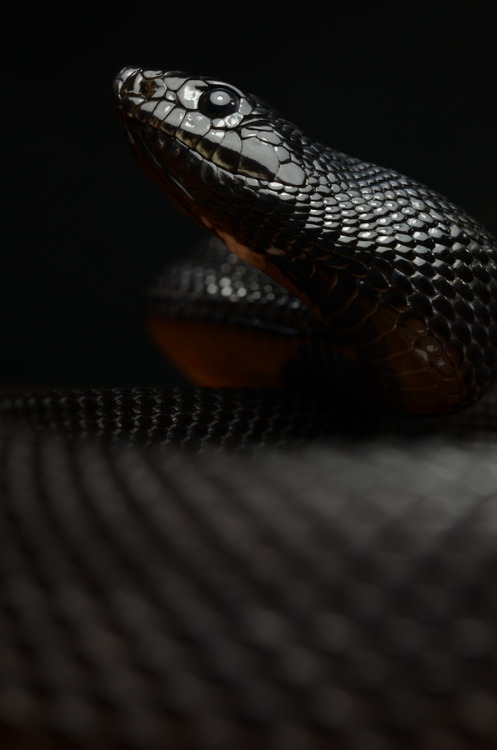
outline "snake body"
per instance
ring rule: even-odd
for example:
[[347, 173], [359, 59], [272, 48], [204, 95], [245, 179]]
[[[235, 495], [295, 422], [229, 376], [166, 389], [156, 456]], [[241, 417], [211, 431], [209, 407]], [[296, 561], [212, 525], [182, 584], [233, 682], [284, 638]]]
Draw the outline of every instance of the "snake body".
[[497, 246], [494, 237], [468, 214], [429, 188], [392, 170], [350, 157], [314, 141], [256, 97], [223, 82], [182, 73], [126, 68], [115, 79], [115, 93], [119, 112], [140, 163], [179, 208], [222, 240], [229, 250], [265, 273], [299, 298], [325, 327], [333, 361], [354, 398], [408, 414], [444, 414], [470, 404], [482, 395], [497, 375]]
[[[495, 372], [495, 242], [480, 226], [441, 197], [403, 177], [316, 145], [254, 98], [222, 83], [128, 68], [116, 80], [118, 106], [139, 159], [179, 207], [217, 235], [190, 257], [175, 264], [151, 291], [151, 309], [171, 327], [183, 315], [189, 334], [198, 326], [199, 372], [218, 329], [263, 335], [244, 360], [250, 362], [267, 345], [267, 359], [281, 367], [289, 350], [304, 374], [324, 382], [327, 399], [312, 389], [84, 388], [2, 394], [0, 401], [0, 747], [4, 750], [438, 750], [494, 750], [497, 745], [497, 557], [496, 388], [462, 411], [418, 420], [392, 411], [447, 412], [482, 394]], [[380, 413], [329, 396], [332, 386], [378, 403]], [[218, 372], [225, 377], [237, 345], [235, 336]], [[255, 361], [251, 377], [262, 378], [262, 363]], [[232, 249], [256, 264], [255, 269], [237, 258]], [[300, 295], [292, 298], [280, 283]]]

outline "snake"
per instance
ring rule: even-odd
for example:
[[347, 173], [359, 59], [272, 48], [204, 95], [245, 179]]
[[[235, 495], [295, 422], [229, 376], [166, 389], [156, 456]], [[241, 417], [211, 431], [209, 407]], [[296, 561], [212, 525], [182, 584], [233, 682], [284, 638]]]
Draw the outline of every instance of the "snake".
[[158, 386], [55, 388], [3, 393], [0, 397], [0, 747], [5, 750], [400, 750], [492, 750], [497, 744], [497, 504], [496, 277], [496, 241], [486, 229], [444, 197], [412, 179], [318, 144], [256, 97], [215, 79], [127, 66], [114, 79], [114, 105], [138, 161], [176, 207], [208, 231], [206, 240], [169, 264], [150, 288], [144, 312], [156, 343], [197, 385], [175, 388]]
[[126, 68], [115, 79], [115, 93], [118, 111], [139, 163], [178, 208], [217, 237], [233, 253], [276, 281], [300, 300], [327, 329], [329, 392], [340, 399], [340, 387], [355, 399], [398, 412], [423, 415], [446, 414], [475, 402], [488, 388], [497, 375], [497, 245], [490, 233], [461, 209], [427, 187], [396, 172], [349, 156], [312, 140], [258, 98], [231, 85], [212, 79], [173, 72]]

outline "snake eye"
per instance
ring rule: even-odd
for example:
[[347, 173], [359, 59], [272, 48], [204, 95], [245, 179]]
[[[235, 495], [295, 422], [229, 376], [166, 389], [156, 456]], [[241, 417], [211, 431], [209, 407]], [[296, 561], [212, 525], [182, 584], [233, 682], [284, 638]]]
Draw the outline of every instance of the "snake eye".
[[217, 87], [205, 91], [199, 99], [198, 108], [201, 113], [211, 118], [217, 118], [224, 117], [236, 111], [239, 105], [239, 95], [229, 89]]

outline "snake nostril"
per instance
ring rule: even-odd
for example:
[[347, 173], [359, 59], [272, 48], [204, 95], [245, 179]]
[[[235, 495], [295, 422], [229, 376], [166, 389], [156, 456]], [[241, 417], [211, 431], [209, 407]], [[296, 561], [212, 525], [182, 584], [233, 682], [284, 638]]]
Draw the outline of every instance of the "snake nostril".
[[147, 99], [152, 97], [156, 92], [158, 88], [157, 84], [154, 80], [148, 79], [143, 79], [139, 85], [139, 91], [142, 96]]

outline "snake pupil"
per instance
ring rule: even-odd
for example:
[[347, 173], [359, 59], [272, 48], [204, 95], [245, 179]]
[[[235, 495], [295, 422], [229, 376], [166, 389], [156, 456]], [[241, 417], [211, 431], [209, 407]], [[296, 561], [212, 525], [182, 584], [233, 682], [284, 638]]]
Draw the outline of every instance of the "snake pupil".
[[224, 117], [234, 112], [238, 109], [239, 101], [238, 95], [234, 92], [225, 88], [213, 88], [205, 91], [200, 98], [198, 107], [201, 113], [209, 117]]

